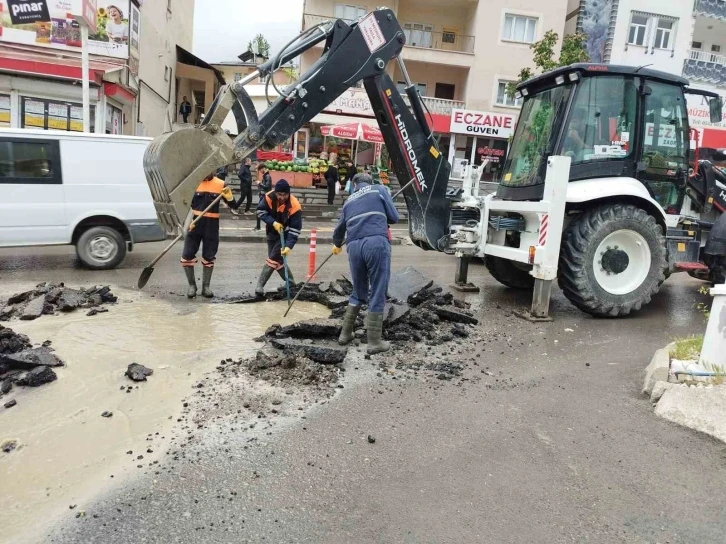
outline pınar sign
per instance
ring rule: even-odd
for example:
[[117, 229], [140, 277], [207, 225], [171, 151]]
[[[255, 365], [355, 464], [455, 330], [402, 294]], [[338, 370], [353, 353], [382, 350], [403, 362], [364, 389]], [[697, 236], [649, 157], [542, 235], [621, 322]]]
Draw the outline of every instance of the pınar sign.
[[12, 25], [17, 25], [41, 22], [49, 22], [51, 21], [47, 0], [7, 0], [8, 8]]

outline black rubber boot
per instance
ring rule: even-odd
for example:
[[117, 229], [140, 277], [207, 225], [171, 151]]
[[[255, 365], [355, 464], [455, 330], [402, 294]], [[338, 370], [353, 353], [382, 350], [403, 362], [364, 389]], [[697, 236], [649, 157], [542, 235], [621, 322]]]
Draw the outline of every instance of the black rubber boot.
[[[288, 268], [288, 273], [289, 281], [291, 286], [295, 285], [294, 279], [291, 271]], [[278, 274], [279, 274], [283, 281], [283, 282], [286, 281], [285, 276], [285, 269], [283, 268], [278, 270]]]
[[388, 351], [391, 348], [390, 343], [382, 340], [383, 317], [383, 313], [374, 313], [368, 312], [367, 337], [368, 341], [367, 348], [367, 353], [371, 355]]
[[208, 298], [212, 298], [214, 295], [210, 288], [210, 284], [213, 271], [213, 267], [203, 267], [203, 278], [202, 293], [203, 297]]
[[361, 307], [349, 304], [346, 310], [346, 312], [343, 318], [343, 324], [341, 333], [338, 340], [339, 345], [344, 346], [350, 344], [353, 340], [356, 320], [360, 311]]
[[195, 298], [197, 294], [197, 288], [195, 276], [195, 267], [191, 266], [185, 266], [183, 268], [189, 284], [187, 295], [188, 298]]
[[261, 273], [259, 277], [257, 285], [255, 291], [256, 296], [260, 298], [264, 298], [265, 292], [264, 287], [269, 280], [271, 276], [274, 271], [270, 266], [264, 265]]

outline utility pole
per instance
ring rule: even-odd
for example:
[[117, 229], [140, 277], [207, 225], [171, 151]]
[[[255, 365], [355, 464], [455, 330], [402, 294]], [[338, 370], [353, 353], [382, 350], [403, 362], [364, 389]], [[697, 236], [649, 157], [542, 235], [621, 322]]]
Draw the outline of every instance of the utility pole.
[[83, 133], [90, 133], [90, 95], [89, 72], [89, 56], [88, 45], [89, 28], [85, 21], [81, 20], [80, 22], [82, 42], [82, 98], [83, 120]]

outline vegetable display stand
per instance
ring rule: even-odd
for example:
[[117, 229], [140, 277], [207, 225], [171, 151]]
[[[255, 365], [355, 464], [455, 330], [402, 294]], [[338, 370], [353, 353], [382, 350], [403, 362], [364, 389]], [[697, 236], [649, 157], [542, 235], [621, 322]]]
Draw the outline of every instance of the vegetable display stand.
[[272, 179], [273, 187], [275, 183], [281, 179], [287, 180], [291, 187], [298, 188], [309, 188], [313, 187], [312, 173], [285, 171], [269, 171]]

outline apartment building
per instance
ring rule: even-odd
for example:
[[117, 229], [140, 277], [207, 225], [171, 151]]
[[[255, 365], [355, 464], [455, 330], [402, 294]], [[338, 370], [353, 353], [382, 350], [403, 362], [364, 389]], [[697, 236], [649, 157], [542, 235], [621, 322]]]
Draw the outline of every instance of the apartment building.
[[[591, 58], [596, 61], [637, 66], [645, 66], [686, 77], [694, 88], [709, 89], [726, 95], [726, 57], [721, 53], [726, 53], [726, 0], [569, 0], [566, 31], [579, 30], [588, 35], [587, 46]], [[707, 147], [726, 147], [726, 128], [723, 123], [715, 124], [710, 123], [707, 104], [700, 97], [688, 97], [688, 108], [691, 124], [698, 129], [701, 144]]]
[[[507, 83], [516, 79], [521, 68], [533, 65], [530, 44], [538, 40], [549, 30], [554, 30], [562, 37], [567, 10], [567, 0], [517, 0], [394, 0], [387, 4], [396, 14], [407, 39], [402, 54], [407, 70], [432, 115], [435, 132], [440, 139], [440, 148], [448, 153], [456, 176], [460, 171], [461, 161], [466, 160], [481, 164], [484, 158], [491, 159], [484, 179], [492, 179], [496, 177], [519, 111], [520, 103], [508, 97], [505, 91]], [[320, 126], [361, 121], [376, 127], [373, 111], [362, 88], [348, 90], [298, 134], [307, 141], [307, 146], [294, 145], [297, 152], [320, 153], [326, 141], [320, 132]], [[306, 29], [333, 18], [353, 21], [378, 7], [375, 3], [348, 4], [331, 0], [305, 0], [302, 28]], [[487, 120], [494, 135], [476, 136], [475, 128], [470, 121], [475, 119]], [[320, 56], [320, 46], [305, 53], [300, 64], [303, 72]], [[391, 62], [386, 70], [402, 90], [404, 79], [396, 62]]]
[[[0, 126], [53, 130], [82, 131], [81, 51], [79, 18], [85, 3], [96, 4], [96, 29], [89, 32], [91, 132], [100, 133], [155, 136], [171, 128], [177, 117], [179, 94], [192, 85], [180, 69], [197, 64], [197, 59], [188, 52], [192, 47], [194, 0], [48, 0], [51, 21], [13, 25], [9, 15], [7, 0], [0, 0]], [[203, 80], [213, 82], [206, 87], [213, 93], [219, 82], [211, 69], [204, 68]]]

